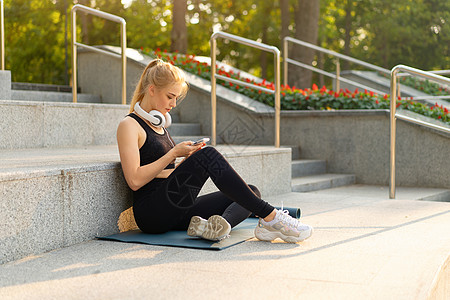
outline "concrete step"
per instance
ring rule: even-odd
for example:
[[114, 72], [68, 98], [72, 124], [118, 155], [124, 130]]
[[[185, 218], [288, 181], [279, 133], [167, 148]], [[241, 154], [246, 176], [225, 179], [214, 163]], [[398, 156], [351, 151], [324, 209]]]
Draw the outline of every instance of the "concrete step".
[[292, 159], [292, 160], [296, 160], [300, 158], [300, 147], [297, 145], [282, 145], [279, 147], [283, 148], [287, 148], [291, 149]]
[[[56, 102], [73, 102], [72, 93], [64, 92], [47, 91], [27, 90], [11, 90], [11, 100], [37, 101]], [[79, 93], [77, 96], [77, 101], [81, 103], [102, 103], [102, 100], [100, 96], [91, 94], [87, 94]]]
[[292, 176], [293, 178], [305, 176], [322, 174], [326, 172], [326, 161], [322, 160], [297, 159], [299, 160], [293, 160], [292, 163]]
[[[116, 145], [100, 145], [57, 148], [6, 149], [0, 150], [0, 196], [0, 264], [29, 255], [36, 254], [92, 239], [96, 236], [117, 233], [119, 216], [132, 205], [131, 191], [127, 186], [122, 173], [118, 152]], [[263, 146], [234, 147], [216, 146], [246, 182], [256, 185], [264, 196], [290, 192], [290, 150]], [[217, 190], [212, 181], [207, 182], [200, 193], [212, 192]], [[270, 177], [264, 175], [270, 173], [277, 175]]]
[[292, 178], [291, 184], [293, 192], [307, 192], [325, 189], [347, 185], [355, 183], [355, 175], [341, 174], [333, 174], [325, 173], [327, 174], [314, 175]]
[[[45, 91], [62, 92], [66, 92], [71, 93], [73, 88], [69, 85], [44, 84], [39, 83], [17, 82], [11, 82], [11, 89], [14, 90], [38, 91]], [[81, 93], [81, 89], [79, 88], [77, 89], [78, 93]]]
[[174, 122], [168, 129], [169, 132], [171, 136], [197, 136], [201, 135], [202, 131], [201, 130], [201, 126], [198, 122], [197, 124], [193, 123], [177, 123]]

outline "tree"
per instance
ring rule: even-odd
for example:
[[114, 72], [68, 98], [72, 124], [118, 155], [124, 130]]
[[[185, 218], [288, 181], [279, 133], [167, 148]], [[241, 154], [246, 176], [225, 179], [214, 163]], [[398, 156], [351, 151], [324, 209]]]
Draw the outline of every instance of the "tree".
[[187, 0], [173, 0], [172, 19], [173, 25], [171, 33], [171, 51], [174, 52], [186, 53], [188, 46], [188, 38], [186, 22]]
[[[320, 6], [320, 0], [299, 0], [295, 12], [295, 38], [304, 41], [317, 45], [319, 16]], [[294, 85], [301, 88], [311, 87], [312, 83], [312, 71], [303, 68], [293, 67], [289, 67], [289, 76], [288, 76], [290, 85]], [[309, 48], [296, 46], [292, 48], [292, 55], [288, 55], [296, 60], [306, 64], [311, 64], [315, 55], [315, 51]]]

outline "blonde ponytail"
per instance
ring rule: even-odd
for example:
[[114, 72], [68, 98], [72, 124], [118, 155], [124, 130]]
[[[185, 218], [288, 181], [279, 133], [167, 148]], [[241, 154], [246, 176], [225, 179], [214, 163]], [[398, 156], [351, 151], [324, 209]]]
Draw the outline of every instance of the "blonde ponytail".
[[181, 95], [177, 98], [178, 101], [182, 99], [186, 96], [188, 89], [188, 85], [186, 82], [185, 75], [183, 71], [177, 67], [160, 59], [154, 59], [147, 65], [142, 74], [134, 92], [133, 97], [130, 104], [130, 113], [133, 112], [135, 104], [143, 99], [150, 86], [154, 86], [157, 88], [164, 88], [175, 83], [180, 83], [182, 86], [182, 90]]

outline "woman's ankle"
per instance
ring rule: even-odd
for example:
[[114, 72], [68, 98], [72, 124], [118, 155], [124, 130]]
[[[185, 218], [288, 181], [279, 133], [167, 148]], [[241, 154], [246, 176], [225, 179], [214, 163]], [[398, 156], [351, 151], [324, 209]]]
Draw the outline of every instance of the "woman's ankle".
[[266, 222], [269, 222], [273, 220], [274, 219], [276, 215], [276, 211], [278, 210], [274, 209], [269, 215], [262, 219]]

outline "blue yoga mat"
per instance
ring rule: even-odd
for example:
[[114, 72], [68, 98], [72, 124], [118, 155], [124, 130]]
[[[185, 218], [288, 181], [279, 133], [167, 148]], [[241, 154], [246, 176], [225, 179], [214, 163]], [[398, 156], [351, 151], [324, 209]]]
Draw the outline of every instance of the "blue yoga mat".
[[[258, 218], [252, 217], [248, 218], [232, 229], [230, 237], [218, 242], [210, 241], [195, 237], [191, 237], [187, 235], [186, 231], [172, 231], [161, 234], [151, 234], [145, 233], [139, 230], [134, 230], [97, 238], [103, 240], [117, 241], [131, 243], [139, 243], [153, 245], [169, 246], [191, 248], [199, 249], [220, 250], [236, 245], [254, 237], [254, 230], [258, 222]], [[296, 218], [299, 218], [301, 213], [299, 208], [286, 208], [285, 206], [284, 210], [288, 210], [290, 215]]]
[[230, 237], [218, 242], [210, 241], [199, 238], [187, 236], [186, 231], [172, 231], [161, 234], [148, 234], [138, 230], [134, 230], [103, 237], [98, 237], [98, 239], [134, 243], [140, 243], [152, 245], [170, 246], [201, 249], [220, 250], [239, 244], [250, 238], [254, 237], [254, 230], [259, 220], [255, 218], [248, 218], [231, 230]]

